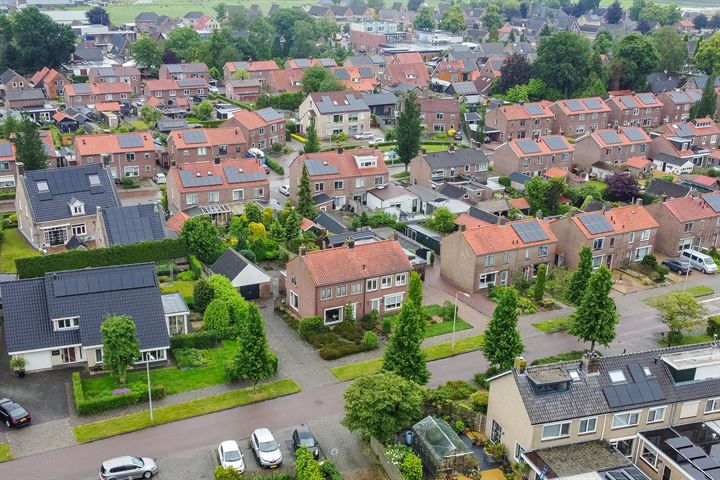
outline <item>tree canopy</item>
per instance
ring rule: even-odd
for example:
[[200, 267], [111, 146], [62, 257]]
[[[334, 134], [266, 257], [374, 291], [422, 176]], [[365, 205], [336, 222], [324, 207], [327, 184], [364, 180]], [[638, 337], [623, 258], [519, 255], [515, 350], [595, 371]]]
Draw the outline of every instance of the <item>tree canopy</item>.
[[110, 26], [111, 24], [109, 16], [107, 12], [103, 7], [99, 6], [95, 6], [85, 12], [85, 15], [88, 20], [90, 24], [99, 25], [103, 25]]
[[716, 81], [714, 75], [709, 75], [704, 86], [700, 101], [693, 106], [690, 111], [690, 119], [701, 118], [714, 118], [716, 113], [717, 94], [715, 89]]
[[413, 25], [416, 29], [421, 30], [434, 30], [436, 23], [435, 16], [435, 12], [433, 8], [425, 6], [418, 10], [415, 16], [413, 21]]
[[317, 213], [310, 188], [309, 176], [306, 165], [304, 163], [303, 165], [298, 193], [298, 204], [297, 209], [299, 214], [303, 217], [312, 220], [314, 220], [317, 215]]
[[48, 156], [46, 152], [42, 141], [39, 135], [37, 124], [30, 117], [25, 117], [19, 122], [16, 134], [15, 146], [16, 148], [16, 158], [17, 162], [22, 162], [25, 170], [36, 170], [48, 168]]
[[218, 229], [210, 221], [209, 217], [205, 216], [199, 216], [186, 221], [179, 235], [179, 238], [185, 240], [190, 253], [196, 256], [199, 260], [207, 265], [211, 265], [222, 253], [226, 248], [219, 236]]
[[240, 325], [240, 333], [238, 337], [238, 348], [235, 355], [226, 366], [226, 381], [248, 380], [254, 385], [277, 372], [277, 356], [269, 350], [263, 319], [258, 306], [254, 303], [247, 302], [247, 317]]
[[584, 246], [579, 253], [579, 260], [578, 267], [571, 277], [566, 292], [567, 297], [573, 304], [578, 305], [583, 297], [593, 270], [592, 265], [592, 253], [589, 247]]
[[646, 78], [648, 74], [655, 71], [660, 61], [660, 56], [653, 42], [649, 37], [637, 34], [630, 34], [623, 37], [617, 44], [614, 50], [614, 61], [621, 60], [625, 61], [620, 76], [620, 88], [627, 88], [639, 91], [643, 89], [647, 82]]
[[409, 91], [401, 101], [402, 107], [398, 120], [397, 126], [395, 130], [397, 139], [397, 152], [399, 159], [405, 166], [406, 173], [410, 161], [417, 156], [420, 150], [420, 139], [423, 128], [421, 121], [421, 114], [419, 105], [417, 102], [417, 94], [413, 91]]
[[610, 24], [617, 24], [622, 18], [624, 12], [619, 0], [614, 0], [612, 4], [608, 7], [606, 11], [605, 16], [606, 21]]
[[630, 202], [637, 198], [640, 192], [640, 188], [636, 179], [630, 174], [626, 172], [615, 172], [604, 180], [608, 187], [606, 191], [606, 196], [608, 200], [615, 201]]
[[524, 346], [517, 327], [517, 314], [519, 293], [512, 287], [495, 287], [501, 290], [496, 293], [497, 304], [485, 333], [485, 338], [482, 349], [484, 355], [490, 364], [496, 366], [501, 370], [506, 370], [512, 367], [516, 357], [522, 354]]
[[652, 32], [651, 38], [659, 56], [658, 68], [669, 73], [679, 72], [686, 62], [688, 53], [687, 48], [687, 43], [677, 32], [672, 26], [666, 26]]
[[676, 343], [682, 336], [684, 332], [693, 328], [700, 324], [707, 313], [706, 307], [697, 301], [693, 296], [686, 292], [675, 292], [662, 296], [655, 305], [660, 313], [661, 321], [667, 325], [670, 331], [668, 337], [668, 344]]
[[693, 58], [695, 65], [707, 74], [716, 76], [720, 75], [720, 32], [716, 32], [708, 39], [701, 42], [697, 48], [697, 50]]
[[136, 325], [130, 317], [121, 315], [109, 315], [104, 320], [100, 326], [103, 350], [103, 368], [118, 378], [118, 383], [123, 384], [126, 382], [126, 375], [128, 368], [132, 366], [140, 357], [139, 342], [136, 335]]
[[563, 178], [557, 177], [546, 180], [541, 177], [537, 176], [526, 183], [527, 198], [531, 208], [531, 211], [535, 213], [539, 211], [546, 216], [554, 215], [558, 213], [559, 203], [560, 198], [565, 192], [567, 187]]
[[579, 306], [573, 317], [573, 322], [568, 332], [584, 341], [591, 341], [591, 351], [594, 351], [596, 343], [607, 347], [616, 335], [615, 328], [617, 321], [616, 307], [613, 299], [609, 295], [612, 285], [612, 277], [609, 269], [603, 265], [592, 273]]
[[533, 65], [536, 75], [548, 85], [560, 91], [567, 97], [582, 86], [590, 71], [590, 63], [591, 51], [589, 42], [582, 35], [567, 31], [562, 31], [542, 39], [538, 48], [536, 60]]
[[331, 70], [328, 69], [319, 65], [315, 65], [305, 70], [301, 82], [303, 92], [307, 95], [308, 94], [318, 92], [341, 91], [345, 89], [344, 84], [337, 79]]
[[532, 69], [525, 55], [518, 53], [514, 53], [505, 59], [501, 68], [500, 85], [499, 83], [500, 89], [504, 92], [517, 85], [525, 84], [530, 81]]
[[442, 28], [453, 33], [464, 31], [466, 27], [466, 23], [464, 13], [460, 5], [454, 5], [448, 9], [443, 16], [441, 24]]

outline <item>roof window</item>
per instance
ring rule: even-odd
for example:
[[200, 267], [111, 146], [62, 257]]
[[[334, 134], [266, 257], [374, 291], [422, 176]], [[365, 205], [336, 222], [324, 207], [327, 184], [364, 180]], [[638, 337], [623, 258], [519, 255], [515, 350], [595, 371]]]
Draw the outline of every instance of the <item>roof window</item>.
[[613, 384], [624, 383], [628, 382], [627, 381], [624, 372], [621, 370], [614, 370], [609, 372], [610, 379]]

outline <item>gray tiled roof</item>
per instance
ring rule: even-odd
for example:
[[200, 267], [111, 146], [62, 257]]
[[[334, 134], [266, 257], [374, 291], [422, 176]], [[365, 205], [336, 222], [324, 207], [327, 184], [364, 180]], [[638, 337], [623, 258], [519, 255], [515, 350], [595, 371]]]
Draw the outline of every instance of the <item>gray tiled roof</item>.
[[[106, 317], [113, 314], [130, 316], [136, 324], [136, 333], [142, 349], [169, 347], [169, 338], [154, 264], [147, 263], [48, 273], [41, 278], [2, 283], [4, 319], [8, 352], [17, 352], [80, 344], [87, 347], [101, 345], [100, 325]], [[52, 319], [79, 317], [79, 329], [53, 332]]]
[[229, 248], [222, 254], [210, 268], [211, 271], [215, 274], [223, 275], [229, 279], [232, 280], [247, 267], [250, 262], [233, 249]]
[[156, 204], [141, 204], [134, 206], [108, 208], [102, 213], [109, 245], [119, 245], [139, 243], [145, 241], [161, 240], [165, 238], [163, 226], [162, 211]]
[[[82, 166], [53, 169], [28, 171], [20, 179], [24, 185], [33, 216], [37, 222], [51, 221], [71, 217], [69, 203], [73, 197], [84, 203], [86, 214], [94, 214], [98, 206], [104, 208], [119, 207], [120, 203], [116, 194], [113, 182], [107, 170], [101, 165], [86, 165]], [[49, 194], [40, 194], [36, 183], [41, 180], [45, 180], [49, 188]], [[93, 174], [98, 175], [101, 185], [97, 187], [90, 187], [88, 176]]]
[[446, 151], [424, 154], [425, 159], [432, 169], [438, 169], [456, 166], [473, 165], [479, 163], [488, 165], [488, 160], [484, 153], [480, 150], [474, 149], [457, 149], [451, 153]]
[[368, 94], [363, 97], [365, 101], [368, 106], [375, 106], [396, 104], [398, 100], [397, 96], [391, 93], [380, 93], [376, 94]]
[[[658, 358], [671, 353], [677, 353], [700, 348], [707, 348], [710, 344], [702, 344], [653, 350], [629, 354], [604, 357], [599, 357], [599, 374], [587, 376], [580, 368], [582, 362], [578, 361], [539, 366], [531, 366], [527, 368], [527, 375], [518, 375], [514, 370], [512, 373], [532, 424], [538, 424], [641, 408], [653, 405], [660, 405], [695, 400], [717, 396], [720, 391], [720, 378], [685, 383], [678, 385], [674, 383], [667, 364]], [[613, 385], [609, 377], [609, 371], [622, 370], [628, 380], [632, 381], [633, 377], [627, 367], [631, 364], [639, 364], [640, 369], [648, 368], [665, 396], [659, 400], [635, 403], [613, 408], [607, 402], [603, 389]], [[568, 391], [540, 394], [536, 394], [531, 386], [529, 377], [558, 369], [563, 371], [576, 370], [580, 372], [580, 381], [571, 382]]]
[[660, 152], [653, 156], [653, 160], [677, 166], [683, 166], [688, 162], [692, 160], [683, 158], [677, 156], [664, 153]]
[[661, 196], [666, 195], [671, 198], [685, 197], [691, 190], [688, 186], [682, 185], [656, 178], [652, 180], [650, 184], [646, 188], [646, 193], [656, 196]]
[[37, 100], [40, 104], [44, 103], [45, 97], [43, 91], [40, 89], [28, 89], [30, 90], [12, 91], [7, 91], [6, 96], [8, 101], [18, 101]]
[[365, 102], [363, 98], [352, 92], [329, 92], [325, 93], [315, 93], [311, 94], [313, 99], [320, 114], [340, 113], [353, 112], [368, 110], [368, 106]]
[[343, 232], [347, 230], [347, 227], [338, 220], [325, 212], [321, 211], [315, 219], [315, 223], [316, 223], [324, 228], [329, 232], [334, 234], [338, 234]]

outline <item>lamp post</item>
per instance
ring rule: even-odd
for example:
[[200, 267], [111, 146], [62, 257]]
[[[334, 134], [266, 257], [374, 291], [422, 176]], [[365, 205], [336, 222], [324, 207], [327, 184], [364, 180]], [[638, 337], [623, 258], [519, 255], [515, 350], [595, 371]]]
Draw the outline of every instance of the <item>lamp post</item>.
[[461, 294], [470, 299], [470, 295], [464, 292], [456, 291], [455, 295], [454, 312], [453, 318], [452, 335], [451, 348], [451, 352], [454, 352], [456, 322], [458, 307], [458, 294]]
[[150, 377], [149, 363], [155, 360], [154, 356], [148, 352], [144, 352], [147, 356], [146, 361], [147, 377], [148, 393], [150, 413], [150, 417], [151, 423], [154, 423], [154, 418], [152, 400], [151, 386]]

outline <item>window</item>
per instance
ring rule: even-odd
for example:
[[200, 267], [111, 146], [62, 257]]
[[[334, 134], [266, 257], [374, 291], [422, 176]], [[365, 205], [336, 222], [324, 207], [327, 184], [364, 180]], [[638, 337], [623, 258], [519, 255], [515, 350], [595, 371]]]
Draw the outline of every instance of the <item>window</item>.
[[126, 166], [123, 168], [124, 176], [127, 177], [138, 177], [140, 173], [140, 169], [139, 166]]
[[[694, 401], [690, 402], [682, 403], [680, 414], [680, 419], [695, 417], [698, 415], [699, 401]], [[706, 404], [706, 411], [707, 409], [707, 402]]]
[[151, 165], [146, 165], [145, 164], [144, 169], [147, 172], [151, 172], [152, 170], [152, 169]]
[[612, 429], [626, 428], [628, 427], [637, 426], [639, 421], [639, 412], [628, 412], [626, 413], [614, 414], [612, 424]]
[[604, 238], [598, 238], [594, 240], [593, 245], [593, 250], [598, 251], [596, 250], [600, 250], [603, 248]]
[[320, 192], [324, 191], [324, 182], [316, 182], [314, 186], [315, 188], [315, 192]]
[[170, 90], [169, 92], [169, 96], [171, 97], [175, 97], [176, 95], [176, 90]]
[[718, 412], [720, 411], [720, 398], [713, 398], [715, 399], [710, 399], [706, 401], [704, 412], [706, 414]]
[[376, 291], [378, 288], [377, 278], [373, 278], [375, 279], [368, 279], [366, 282], [366, 291]]
[[597, 417], [593, 417], [580, 420], [579, 425], [578, 434], [582, 435], [583, 434], [588, 434], [596, 432], [597, 421]]
[[334, 181], [334, 188], [335, 190], [339, 190], [343, 189], [343, 181], [341, 180], [338, 180]]
[[635, 232], [630, 232], [629, 237], [628, 243], [633, 243], [635, 238]]
[[371, 299], [370, 304], [371, 302], [371, 310], [379, 311], [380, 309], [380, 305], [381, 299], [379, 298], [377, 299]]
[[232, 199], [235, 201], [240, 201], [244, 200], [244, 190], [240, 189], [237, 189], [232, 191]]
[[398, 286], [402, 286], [406, 284], [407, 282], [407, 276], [406, 272], [401, 274], [397, 274], [395, 277], [395, 285]]
[[364, 188], [365, 184], [364, 180], [366, 179], [363, 177], [359, 178], [358, 178], [355, 180], [356, 188]]
[[538, 246], [538, 257], [546, 257], [548, 254], [548, 245]]
[[219, 192], [208, 192], [208, 202], [211, 203], [215, 203], [219, 202]]
[[433, 127], [433, 131], [437, 133], [441, 133], [444, 132], [445, 128], [444, 124], [434, 124]]
[[186, 204], [190, 205], [194, 205], [197, 204], [197, 194], [193, 193], [191, 194], [186, 194], [185, 196]]
[[564, 422], [562, 423], [548, 424], [543, 426], [542, 435], [542, 440], [548, 440], [560, 438], [569, 436], [571, 422]]
[[95, 363], [98, 364], [103, 363], [103, 353], [102, 348], [99, 348], [95, 350]]
[[693, 227], [693, 223], [691, 222], [684, 224], [684, 232], [687, 233], [692, 231]]
[[292, 275], [291, 278], [291, 282], [293, 285], [297, 285], [297, 279], [296, 275]]
[[492, 422], [491, 430], [491, 434], [490, 441], [494, 443], [500, 443], [502, 438], [503, 431], [501, 426], [494, 420]]
[[385, 180], [383, 176], [376, 176], [374, 179], [375, 186], [381, 186], [385, 184]]
[[602, 262], [603, 256], [601, 255], [597, 256], [594, 256], [592, 259], [592, 264], [593, 268], [599, 268], [602, 264]]
[[54, 325], [54, 330], [57, 331], [76, 329], [79, 328], [79, 317], [73, 317], [69, 318], [65, 318], [57, 319], [53, 321]]
[[166, 359], [166, 350], [157, 349], [159, 350], [154, 350], [141, 352], [142, 358], [141, 362], [161, 361]]
[[393, 277], [391, 276], [385, 276], [381, 278], [381, 288], [384, 289], [391, 288], [392, 286], [393, 281]]
[[341, 285], [336, 287], [336, 297], [340, 297], [348, 295], [347, 294], [347, 285]]
[[487, 267], [494, 266], [495, 264], [495, 254], [490, 254], [485, 256], [485, 266]]
[[519, 462], [524, 461], [522, 458], [522, 454], [524, 454], [525, 450], [520, 444], [516, 442], [515, 445], [514, 455], [514, 459]]
[[510, 259], [510, 252], [504, 252], [503, 255], [503, 264], [508, 264]]
[[444, 118], [444, 113], [436, 113], [436, 119], [439, 120], [443, 120]]
[[200, 156], [205, 156], [207, 153], [207, 148], [205, 147], [198, 147], [197, 150], [197, 155]]
[[320, 289], [320, 300], [327, 300], [332, 298], [332, 289], [328, 287], [326, 287]]
[[479, 274], [479, 288], [482, 289], [496, 286], [496, 280], [497, 272], [490, 272], [492, 273]]
[[76, 203], [72, 205], [72, 215], [82, 215], [85, 213], [84, 209], [84, 205], [81, 203]]
[[73, 235], [77, 235], [79, 236], [86, 235], [86, 225], [84, 224], [78, 224], [76, 225], [72, 225], [72, 231]]
[[665, 405], [664, 406], [651, 408], [648, 411], [647, 423], [649, 424], [663, 421], [666, 409]]
[[397, 293], [399, 294], [389, 295], [384, 298], [384, 306], [385, 310], [391, 310], [400, 308], [402, 303], [403, 295], [402, 293]]
[[658, 457], [657, 451], [649, 445], [643, 441], [643, 446], [641, 454], [641, 458], [652, 468], [656, 470], [657, 469]]
[[615, 237], [610, 237], [609, 240], [609, 247], [612, 248], [614, 247], [615, 243]]
[[357, 294], [362, 293], [362, 282], [352, 283], [351, 292], [353, 294]]
[[643, 230], [641, 236], [641, 241], [645, 241], [649, 240], [651, 232], [650, 228], [645, 230]]
[[343, 120], [343, 115], [341, 114], [337, 114], [333, 115], [333, 122], [336, 123], [341, 123]]
[[253, 198], [258, 199], [258, 198], [262, 198], [264, 195], [264, 189], [259, 187], [253, 189]]
[[650, 246], [646, 246], [648, 247], [644, 247], [636, 249], [635, 257], [635, 261], [641, 261], [646, 255], [650, 254], [651, 248]]
[[299, 307], [299, 297], [294, 292], [290, 291], [289, 291], [290, 302], [290, 306], [297, 311]]

